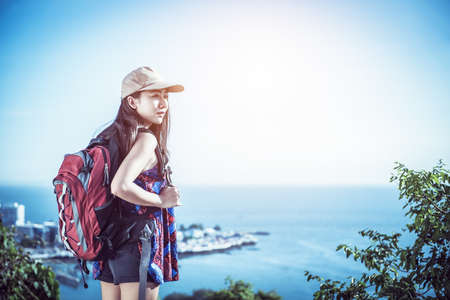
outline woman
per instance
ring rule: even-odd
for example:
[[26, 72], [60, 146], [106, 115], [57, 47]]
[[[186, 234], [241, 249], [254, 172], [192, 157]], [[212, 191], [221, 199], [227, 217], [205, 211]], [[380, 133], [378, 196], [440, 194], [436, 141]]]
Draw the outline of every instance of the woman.
[[[111, 183], [111, 193], [119, 198], [121, 209], [125, 216], [146, 214], [153, 223], [155, 228], [154, 233], [151, 237], [151, 255], [148, 267], [147, 284], [145, 291], [146, 299], [157, 299], [159, 287], [162, 282], [179, 280], [174, 211], [174, 207], [182, 205], [177, 188], [173, 186], [169, 186], [167, 180], [159, 173], [160, 165], [168, 160], [167, 137], [169, 129], [169, 111], [168, 92], [180, 92], [184, 90], [184, 86], [164, 81], [158, 73], [149, 67], [141, 67], [129, 73], [122, 81], [121, 104], [115, 121], [107, 128], [100, 133], [99, 137], [109, 138], [114, 136], [118, 142], [120, 164]], [[139, 294], [139, 264], [143, 248], [143, 244], [139, 241], [125, 244], [116, 250], [114, 258], [94, 263], [93, 270], [94, 278], [100, 280], [103, 299], [138, 299]], [[158, 161], [157, 152], [161, 153], [162, 162]]]

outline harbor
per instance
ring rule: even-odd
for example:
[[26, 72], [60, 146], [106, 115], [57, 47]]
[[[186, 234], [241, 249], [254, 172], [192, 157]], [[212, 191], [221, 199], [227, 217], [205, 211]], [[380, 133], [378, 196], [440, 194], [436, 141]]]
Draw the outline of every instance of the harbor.
[[[245, 246], [256, 245], [258, 241], [255, 235], [268, 235], [268, 232], [254, 232], [256, 233], [230, 231], [224, 232], [213, 228], [199, 229], [192, 229], [185, 229], [177, 233], [178, 240], [177, 245], [178, 254], [180, 259], [195, 255], [202, 255], [230, 251], [233, 249], [239, 249]], [[34, 248], [23, 248], [34, 260], [39, 261], [53, 269], [56, 279], [62, 284], [75, 288], [79, 286], [82, 281], [80, 274], [80, 268], [76, 259], [71, 252], [65, 249], [59, 242], [58, 246]]]
[[[16, 241], [33, 259], [39, 261], [53, 259], [70, 259], [74, 257], [72, 253], [64, 247], [59, 233], [57, 222], [51, 221], [47, 221], [42, 224], [29, 222], [25, 222], [25, 205], [16, 202], [5, 205], [0, 205], [0, 212], [3, 216], [3, 220], [5, 225], [14, 227]], [[217, 251], [222, 252], [234, 248], [238, 248], [250, 245], [255, 245], [258, 241], [255, 235], [267, 235], [270, 233], [258, 231], [253, 233], [249, 232], [239, 232], [231, 230], [223, 232], [218, 224], [213, 227], [204, 228], [203, 224], [199, 223], [195, 223], [185, 227], [182, 223], [177, 229], [176, 235], [177, 241], [177, 252], [181, 258], [191, 255], [212, 253]]]
[[[250, 245], [255, 245], [258, 241], [255, 235], [269, 234], [259, 232], [255, 233], [239, 232], [231, 231], [223, 232], [210, 228], [206, 228], [205, 230], [197, 229], [191, 231], [177, 232], [177, 248], [180, 258], [197, 254], [207, 254], [213, 252], [219, 252]], [[30, 257], [36, 260], [61, 259], [70, 259], [74, 257], [72, 253], [64, 248], [59, 242], [57, 245], [50, 247], [28, 248], [24, 248], [25, 251], [29, 253]]]

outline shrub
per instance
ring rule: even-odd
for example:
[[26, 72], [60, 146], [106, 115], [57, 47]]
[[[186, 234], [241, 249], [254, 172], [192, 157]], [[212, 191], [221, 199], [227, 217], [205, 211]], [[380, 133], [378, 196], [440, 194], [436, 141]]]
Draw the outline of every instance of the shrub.
[[279, 300], [282, 298], [274, 291], [270, 291], [266, 293], [260, 290], [255, 294], [252, 289], [252, 285], [241, 280], [234, 282], [229, 275], [227, 276], [224, 282], [229, 284], [228, 288], [217, 291], [214, 291], [210, 289], [204, 289], [194, 290], [193, 294], [192, 296], [185, 294], [173, 293], [165, 297], [164, 300]]
[[[450, 174], [440, 159], [438, 164], [431, 172], [409, 170], [403, 164], [396, 162], [394, 169], [396, 173], [391, 175], [390, 182], [398, 181], [399, 199], [407, 199], [402, 209], [409, 207], [407, 214], [414, 222], [406, 225], [407, 229], [417, 237], [413, 245], [401, 248], [398, 244], [400, 233], [395, 233], [391, 235], [383, 234], [373, 230], [365, 230], [359, 231], [359, 235], [370, 238], [372, 245], [365, 249], [352, 248], [345, 244], [338, 245], [336, 251], [343, 250], [347, 257], [352, 256], [355, 261], [360, 260], [371, 273], [363, 273], [359, 279], [348, 276], [349, 283], [327, 280], [306, 271], [307, 281], [314, 279], [321, 282], [320, 289], [314, 293], [314, 299], [376, 299], [382, 297], [389, 299], [450, 299]], [[435, 293], [435, 298], [427, 295], [431, 291]], [[372, 287], [376, 287], [374, 293], [367, 290]]]
[[59, 285], [51, 268], [43, 266], [40, 262], [35, 262], [16, 242], [14, 238], [14, 232], [10, 229], [3, 225], [0, 218], [0, 300], [8, 299], [12, 300], [21, 299], [34, 299], [38, 300], [49, 299], [59, 299]]

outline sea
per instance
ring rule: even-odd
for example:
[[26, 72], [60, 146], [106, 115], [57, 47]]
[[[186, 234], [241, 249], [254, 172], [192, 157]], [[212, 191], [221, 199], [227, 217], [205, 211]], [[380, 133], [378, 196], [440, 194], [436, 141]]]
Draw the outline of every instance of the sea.
[[[410, 220], [402, 206], [406, 203], [404, 199], [399, 199], [399, 193], [393, 182], [392, 185], [367, 186], [178, 186], [183, 206], [174, 208], [177, 228], [199, 223], [206, 227], [220, 226], [223, 231], [255, 232], [264, 231], [270, 235], [257, 235], [257, 245], [246, 246], [221, 253], [213, 253], [186, 257], [179, 260], [179, 281], [165, 282], [160, 286], [159, 295], [161, 299], [172, 293], [183, 293], [191, 295], [195, 289], [224, 289], [228, 287], [225, 280], [228, 275], [235, 282], [239, 280], [249, 283], [255, 292], [259, 290], [266, 292], [273, 290], [284, 299], [313, 299], [313, 293], [319, 289], [319, 281], [306, 281], [305, 270], [326, 279], [348, 281], [349, 275], [357, 278], [368, 270], [358, 261], [354, 261], [352, 257], [347, 258], [343, 250], [335, 251], [339, 243], [362, 248], [370, 246], [370, 241], [359, 234], [360, 230], [371, 229], [388, 234], [397, 232], [402, 233], [399, 245], [410, 245], [415, 237], [407, 231], [401, 231]], [[57, 206], [53, 186], [46, 187], [14, 186], [0, 186], [0, 202], [17, 202], [26, 206], [26, 220], [37, 223], [45, 221], [57, 221]], [[60, 285], [61, 300], [81, 299], [101, 299], [100, 283], [88, 275], [88, 288]]]

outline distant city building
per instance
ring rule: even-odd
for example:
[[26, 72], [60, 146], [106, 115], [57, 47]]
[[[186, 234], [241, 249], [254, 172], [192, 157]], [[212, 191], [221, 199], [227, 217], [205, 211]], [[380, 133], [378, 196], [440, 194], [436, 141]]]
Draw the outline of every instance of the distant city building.
[[15, 236], [16, 240], [20, 242], [21, 241], [25, 238], [33, 239], [34, 238], [34, 234], [33, 225], [35, 224], [28, 223], [27, 224], [19, 225], [16, 226], [16, 231]]
[[47, 221], [43, 223], [44, 227], [44, 241], [49, 244], [53, 245], [56, 241], [56, 239], [58, 232], [58, 227], [56, 223], [54, 222]]
[[25, 223], [25, 206], [23, 205], [18, 205], [17, 210], [17, 216], [16, 225], [24, 225]]
[[26, 206], [16, 203], [0, 204], [0, 214], [4, 225], [9, 226], [15, 225], [15, 239], [20, 242], [25, 238], [32, 239], [41, 239], [48, 245], [53, 245], [58, 242], [57, 238], [58, 232], [58, 226], [55, 222], [47, 221], [42, 224], [37, 224], [29, 222], [25, 223], [25, 207]]
[[17, 241], [21, 242], [24, 238], [35, 239], [42, 239], [46, 245], [53, 245], [57, 242], [56, 238], [58, 233], [58, 228], [56, 222], [44, 222], [44, 224], [40, 224], [28, 223], [21, 225], [15, 225], [16, 231], [15, 237]]
[[211, 228], [206, 228], [204, 231], [205, 236], [215, 236], [217, 232], [216, 231], [215, 229]]
[[188, 229], [183, 232], [183, 237], [184, 239], [197, 238], [201, 238], [205, 235], [204, 234], [203, 230], [197, 229]]
[[25, 222], [25, 209], [24, 205], [21, 205], [16, 202], [12, 203], [14, 204], [9, 203], [5, 204], [0, 204], [0, 212], [3, 224], [6, 226], [17, 225], [23, 225]]
[[198, 229], [194, 229], [193, 232], [193, 238], [201, 238], [205, 235], [204, 234], [203, 230]]
[[39, 238], [44, 239], [44, 226], [41, 224], [32, 224], [33, 232], [33, 237], [34, 239]]

